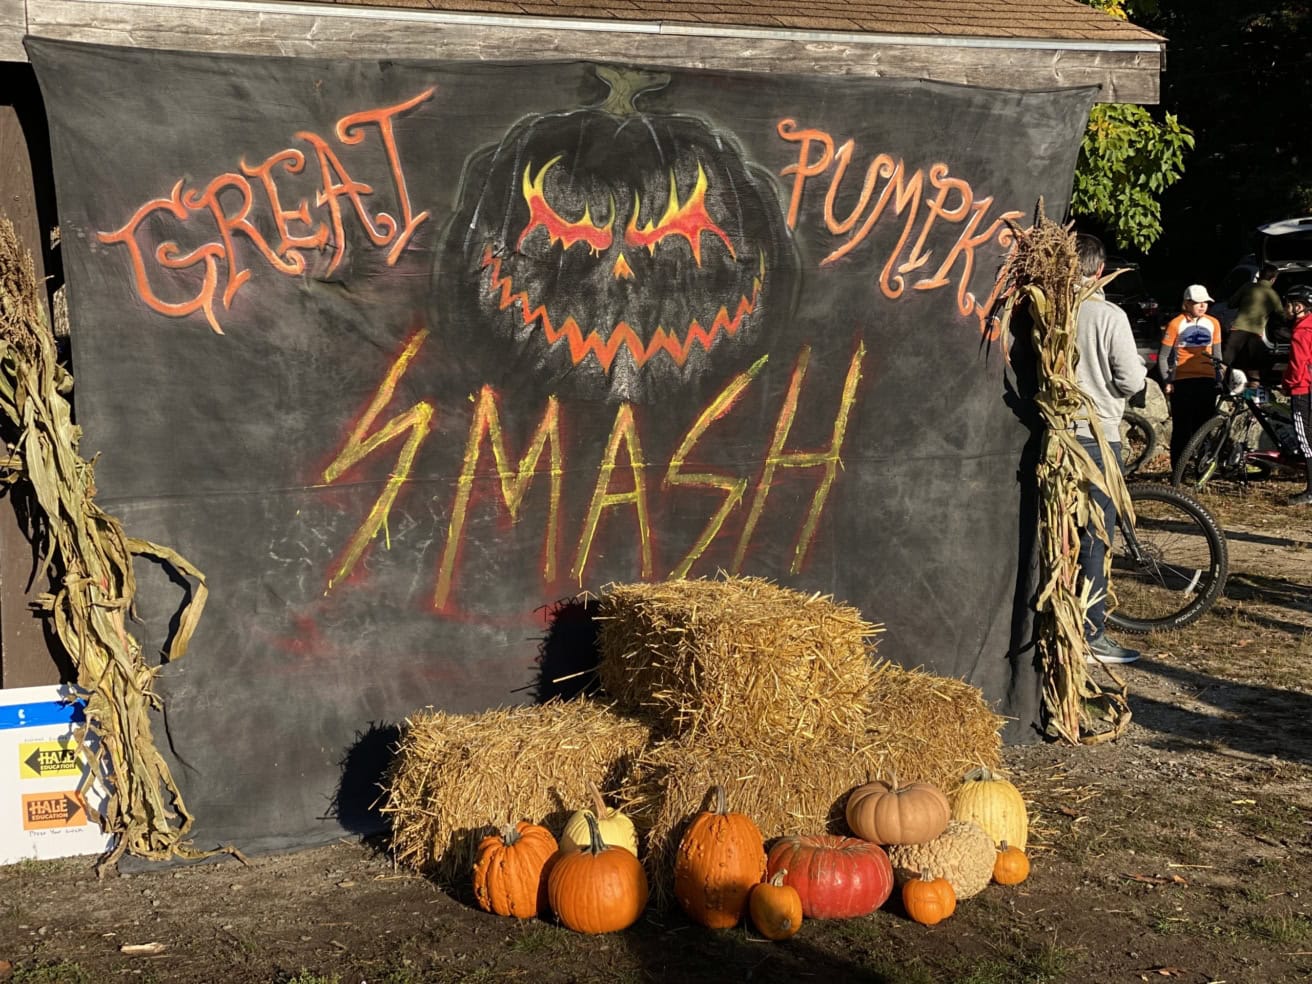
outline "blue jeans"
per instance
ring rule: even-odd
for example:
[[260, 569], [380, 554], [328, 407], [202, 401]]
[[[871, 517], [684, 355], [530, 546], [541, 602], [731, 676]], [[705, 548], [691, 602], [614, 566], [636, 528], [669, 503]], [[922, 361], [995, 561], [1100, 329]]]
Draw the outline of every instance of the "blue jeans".
[[[1103, 567], [1108, 545], [1103, 543], [1091, 529], [1086, 527], [1081, 536], [1079, 559], [1083, 580], [1091, 584], [1091, 595], [1097, 598], [1086, 613], [1085, 631], [1086, 639], [1093, 640], [1103, 634], [1106, 611], [1106, 584]], [[1109, 539], [1114, 540], [1117, 511], [1108, 496], [1098, 489], [1090, 488], [1091, 508], [1102, 508]], [[1080, 437], [1080, 442], [1098, 468], [1102, 468], [1102, 458], [1096, 439]], [[1120, 454], [1120, 441], [1108, 444], [1115, 464], [1119, 468]]]

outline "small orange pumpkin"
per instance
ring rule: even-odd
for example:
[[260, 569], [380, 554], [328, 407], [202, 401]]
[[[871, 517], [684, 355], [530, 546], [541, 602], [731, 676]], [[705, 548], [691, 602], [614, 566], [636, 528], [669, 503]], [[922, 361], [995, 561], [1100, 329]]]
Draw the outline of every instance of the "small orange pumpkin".
[[920, 877], [907, 881], [903, 886], [901, 893], [904, 908], [911, 919], [924, 925], [931, 926], [949, 917], [956, 911], [956, 896], [950, 882], [943, 878], [933, 878], [928, 871], [923, 871]]
[[607, 845], [602, 839], [595, 815], [588, 813], [589, 844], [577, 848], [571, 847], [558, 851], [551, 862], [548, 878], [549, 905], [564, 925], [577, 932], [599, 934], [622, 930], [636, 922], [648, 901], [648, 884], [643, 867], [634, 855], [623, 847]]
[[994, 864], [992, 877], [996, 883], [1004, 885], [1013, 885], [1022, 883], [1026, 880], [1030, 872], [1030, 865], [1027, 855], [1017, 847], [1011, 846], [1004, 840], [1000, 845]]
[[746, 912], [749, 893], [761, 880], [766, 868], [766, 857], [762, 834], [752, 819], [744, 814], [727, 812], [725, 787], [717, 785], [711, 791], [715, 799], [714, 807], [695, 816], [680, 842], [675, 861], [674, 884], [676, 898], [691, 918], [710, 928], [720, 929], [736, 926]]
[[473, 888], [477, 904], [486, 911], [522, 919], [531, 918], [546, 910], [547, 898], [544, 870], [549, 860], [559, 848], [554, 836], [544, 827], [522, 820], [496, 834], [483, 838], [478, 845], [473, 873]]
[[780, 869], [770, 881], [759, 883], [752, 888], [749, 898], [749, 913], [756, 928], [766, 938], [772, 940], [783, 940], [795, 935], [800, 928], [803, 918], [802, 902], [799, 894], [795, 888], [784, 883], [787, 869]]
[[947, 797], [933, 785], [921, 781], [898, 787], [895, 775], [890, 783], [876, 781], [857, 787], [849, 795], [845, 811], [848, 826], [857, 836], [874, 843], [895, 845], [928, 843], [943, 833], [951, 817], [951, 808]]

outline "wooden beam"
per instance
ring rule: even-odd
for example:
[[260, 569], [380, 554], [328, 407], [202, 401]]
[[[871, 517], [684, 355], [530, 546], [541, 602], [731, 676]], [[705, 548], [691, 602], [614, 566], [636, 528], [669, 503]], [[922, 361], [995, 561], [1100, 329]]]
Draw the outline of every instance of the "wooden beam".
[[0, 0], [0, 61], [17, 62], [26, 62], [26, 55], [22, 46], [22, 39], [26, 31], [26, 9], [25, 0]]
[[474, 60], [594, 60], [670, 67], [799, 74], [833, 74], [926, 79], [983, 86], [1028, 89], [1098, 85], [1101, 100], [1152, 104], [1160, 98], [1161, 50], [1151, 45], [1108, 43], [1104, 46], [1058, 42], [973, 39], [958, 44], [927, 38], [923, 44], [902, 37], [884, 44], [874, 40], [713, 36], [626, 30], [620, 22], [603, 30], [533, 21], [520, 28], [504, 17], [492, 24], [410, 9], [326, 7], [326, 13], [308, 4], [288, 4], [284, 13], [277, 4], [199, 3], [173, 5], [118, 3], [99, 0], [28, 0], [28, 31], [35, 36], [104, 44], [214, 52], [290, 56]]

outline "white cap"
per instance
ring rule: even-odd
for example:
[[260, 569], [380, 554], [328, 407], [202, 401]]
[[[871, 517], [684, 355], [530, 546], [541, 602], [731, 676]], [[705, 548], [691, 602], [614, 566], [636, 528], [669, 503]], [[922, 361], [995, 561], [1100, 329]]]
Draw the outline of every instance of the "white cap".
[[1186, 288], [1182, 299], [1187, 302], [1213, 302], [1213, 298], [1208, 293], [1207, 289], [1203, 285], [1195, 284]]

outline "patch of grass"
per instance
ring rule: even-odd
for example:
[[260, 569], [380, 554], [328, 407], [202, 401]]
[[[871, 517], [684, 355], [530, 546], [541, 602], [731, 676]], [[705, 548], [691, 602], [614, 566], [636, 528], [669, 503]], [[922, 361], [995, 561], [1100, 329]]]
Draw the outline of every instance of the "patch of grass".
[[1152, 930], [1159, 935], [1192, 935], [1195, 927], [1191, 919], [1183, 917], [1159, 916], [1152, 924]]
[[995, 956], [988, 958], [971, 960], [968, 966], [961, 967], [952, 979], [955, 984], [1051, 984], [1071, 977], [1083, 961], [1078, 953], [1053, 941], [1035, 945], [1028, 933], [1019, 929], [1012, 929], [999, 936], [993, 945]]
[[1245, 920], [1244, 928], [1253, 938], [1286, 945], [1300, 944], [1312, 937], [1312, 921], [1300, 915], [1263, 915], [1250, 917]]
[[291, 977], [282, 978], [277, 984], [342, 984], [339, 976], [335, 974], [330, 976], [315, 974], [303, 969], [298, 973]]
[[61, 961], [57, 963], [17, 968], [9, 979], [9, 984], [93, 984], [92, 977], [76, 962]]
[[521, 953], [535, 955], [549, 955], [567, 950], [574, 938], [567, 932], [545, 924], [530, 924], [525, 927], [523, 932], [511, 942], [511, 949]]

